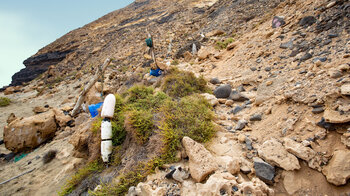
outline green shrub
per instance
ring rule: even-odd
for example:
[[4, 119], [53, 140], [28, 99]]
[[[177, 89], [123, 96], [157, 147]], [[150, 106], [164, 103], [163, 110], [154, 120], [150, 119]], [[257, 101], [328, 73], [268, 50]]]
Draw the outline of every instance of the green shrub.
[[207, 142], [214, 136], [215, 132], [214, 125], [212, 122], [214, 115], [210, 105], [203, 97], [196, 95], [186, 97], [182, 98], [179, 102], [169, 101], [164, 104], [160, 111], [164, 117], [161, 122], [160, 129], [164, 131], [162, 133], [164, 136], [164, 142], [166, 146], [165, 152], [163, 159], [170, 161], [176, 161], [175, 158], [176, 152], [181, 145], [181, 141], [184, 136], [187, 136], [199, 142]]
[[133, 128], [134, 134], [135, 134], [138, 141], [138, 142], [142, 144], [146, 142], [152, 133], [154, 125], [153, 122], [153, 116], [151, 112], [152, 111], [138, 110], [134, 110], [129, 113], [130, 123]]
[[226, 49], [228, 45], [234, 41], [234, 40], [233, 38], [230, 38], [226, 39], [226, 40], [222, 42], [223, 41], [218, 41], [216, 44], [215, 48], [218, 49]]
[[63, 187], [61, 191], [61, 192], [58, 193], [58, 195], [62, 196], [66, 195], [70, 193], [74, 190], [75, 186], [77, 185], [83, 180], [94, 172], [100, 172], [102, 171], [104, 167], [101, 163], [97, 161], [94, 161], [90, 163], [79, 169], [67, 182]]
[[11, 103], [11, 100], [9, 98], [5, 97], [0, 97], [0, 107], [4, 107], [7, 106]]
[[167, 94], [172, 97], [182, 97], [190, 95], [194, 93], [210, 92], [209, 88], [207, 86], [207, 82], [202, 76], [199, 78], [195, 77], [195, 75], [191, 72], [187, 72], [181, 71], [175, 68], [173, 68], [169, 70], [169, 74], [165, 75], [164, 82], [162, 86], [162, 90]]
[[176, 59], [172, 61], [171, 64], [172, 65], [178, 65], [179, 63], [180, 62]]
[[139, 110], [146, 110], [155, 109], [159, 107], [164, 100], [168, 98], [167, 95], [162, 92], [158, 92], [154, 94], [154, 89], [151, 87], [139, 86], [135, 86], [131, 88], [130, 88], [127, 94], [127, 102], [129, 110], [134, 110], [132, 109]]

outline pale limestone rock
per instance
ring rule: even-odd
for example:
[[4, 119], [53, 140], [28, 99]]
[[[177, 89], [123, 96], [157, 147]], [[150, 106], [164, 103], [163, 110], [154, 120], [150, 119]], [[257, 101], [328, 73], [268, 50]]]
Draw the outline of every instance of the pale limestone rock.
[[57, 127], [55, 120], [55, 116], [53, 111], [48, 111], [50, 112], [43, 113], [29, 117], [21, 119], [17, 119], [13, 121], [8, 125], [4, 127], [4, 133], [3, 137], [6, 148], [14, 152], [20, 152], [28, 149], [32, 149], [38, 147], [39, 145], [55, 136], [55, 134]]
[[346, 83], [348, 84], [343, 84], [341, 87], [341, 94], [346, 95], [350, 95], [350, 83]]
[[206, 47], [201, 47], [201, 48], [198, 52], [198, 56], [199, 60], [204, 60], [204, 59], [208, 58], [208, 57], [211, 53], [210, 49]]
[[326, 122], [333, 123], [345, 123], [350, 122], [350, 115], [348, 114], [344, 114], [342, 115], [338, 112], [328, 108], [324, 111], [324, 115], [323, 116]]
[[341, 142], [345, 145], [350, 148], [350, 132], [346, 132], [348, 133], [344, 133], [341, 137]]
[[60, 127], [62, 127], [66, 126], [67, 123], [71, 120], [73, 119], [68, 115], [65, 115], [62, 110], [55, 108], [53, 108], [54, 114], [55, 114], [55, 118], [58, 123]]
[[308, 161], [313, 158], [316, 154], [316, 152], [315, 151], [308, 147], [303, 146], [302, 144], [295, 141], [289, 138], [284, 138], [284, 145], [287, 151], [302, 159], [306, 161]]
[[232, 174], [237, 174], [240, 170], [240, 160], [236, 158], [232, 158], [227, 165], [227, 169], [229, 173], [230, 172]]
[[291, 170], [300, 169], [300, 166], [297, 158], [286, 150], [282, 144], [275, 139], [271, 139], [271, 140], [266, 141], [258, 148], [258, 152], [259, 156], [263, 158], [266, 161], [272, 163], [270, 164], [276, 165], [286, 170]]
[[283, 171], [282, 175], [283, 177], [283, 183], [284, 187], [289, 195], [293, 195], [298, 191], [302, 189], [303, 187], [307, 187], [311, 185], [310, 181], [303, 179], [298, 178], [295, 174], [295, 172], [291, 171]]
[[218, 100], [217, 99], [214, 95], [208, 93], [205, 93], [201, 94], [213, 107], [219, 104]]
[[182, 143], [184, 147], [189, 158], [189, 167], [192, 178], [197, 182], [200, 182], [204, 180], [208, 175], [212, 173], [219, 168], [214, 158], [211, 154], [203, 145], [196, 142], [190, 138], [189, 137], [185, 137], [182, 139]]
[[328, 164], [322, 171], [322, 172], [326, 177], [328, 182], [329, 182], [337, 186], [346, 184], [346, 180], [350, 178], [350, 151], [348, 150], [338, 150], [336, 151], [335, 151], [332, 158]]

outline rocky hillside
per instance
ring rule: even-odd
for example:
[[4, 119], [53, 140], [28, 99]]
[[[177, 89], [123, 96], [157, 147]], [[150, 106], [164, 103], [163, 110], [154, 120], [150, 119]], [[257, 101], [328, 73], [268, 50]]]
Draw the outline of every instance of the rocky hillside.
[[[2, 159], [0, 180], [4, 181], [28, 171], [22, 176], [0, 185], [1, 195], [56, 195], [59, 190], [61, 195], [182, 195], [346, 195], [350, 193], [350, 149], [350, 21], [350, 2], [345, 0], [289, 0], [285, 1], [273, 0], [184, 0], [171, 2], [164, 0], [138, 0], [125, 8], [108, 14], [95, 21], [67, 34], [40, 50], [33, 56], [24, 61], [26, 68], [15, 74], [11, 84], [0, 96], [12, 100], [1, 107], [0, 126], [4, 143], [0, 149]], [[89, 92], [85, 104], [94, 104], [102, 101], [99, 92], [119, 94], [120, 108], [114, 121], [120, 137], [116, 138], [112, 164], [107, 167], [100, 162], [99, 120], [93, 119], [84, 111], [75, 116], [69, 115], [80, 92], [107, 57], [113, 59], [104, 76]], [[148, 32], [153, 35], [158, 63], [167, 68], [164, 77], [155, 78], [147, 74], [152, 63], [145, 41]], [[196, 94], [201, 94], [210, 105], [202, 103]], [[140, 126], [152, 132], [139, 132]], [[205, 86], [200, 76], [204, 77], [209, 83]], [[164, 133], [174, 133], [171, 138]], [[139, 126], [135, 122], [145, 122]], [[208, 107], [214, 114], [212, 118]]]

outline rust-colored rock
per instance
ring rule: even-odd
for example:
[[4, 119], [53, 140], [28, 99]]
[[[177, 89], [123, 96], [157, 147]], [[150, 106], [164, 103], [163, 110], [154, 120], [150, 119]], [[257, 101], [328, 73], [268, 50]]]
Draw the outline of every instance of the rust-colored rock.
[[54, 137], [57, 126], [55, 120], [55, 115], [53, 111], [48, 112], [44, 113], [25, 118], [21, 119], [17, 119], [13, 121], [8, 125], [4, 129], [4, 139], [5, 147], [10, 150], [14, 152], [21, 152], [26, 150], [35, 148], [46, 141]]

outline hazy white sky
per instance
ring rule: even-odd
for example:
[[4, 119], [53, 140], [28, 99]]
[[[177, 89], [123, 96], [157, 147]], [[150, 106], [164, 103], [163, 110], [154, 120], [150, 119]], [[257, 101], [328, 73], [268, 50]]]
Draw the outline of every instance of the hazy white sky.
[[43, 47], [72, 30], [85, 25], [112, 11], [119, 9], [133, 2], [133, 0], [102, 0], [98, 1], [94, 0], [62, 0], [58, 1], [36, 0], [0, 0], [0, 87], [7, 85], [11, 82], [11, 76], [15, 73], [24, 68], [23, 61], [34, 54]]

